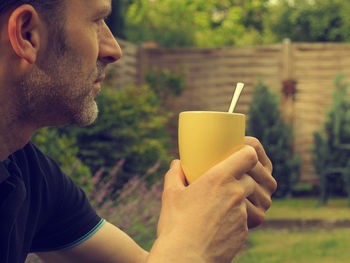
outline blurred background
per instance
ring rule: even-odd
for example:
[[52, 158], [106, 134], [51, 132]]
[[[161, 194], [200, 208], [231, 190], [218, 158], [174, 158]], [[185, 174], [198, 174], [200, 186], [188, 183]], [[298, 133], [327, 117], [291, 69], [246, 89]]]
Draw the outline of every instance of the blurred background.
[[[348, 90], [350, 79], [350, 2], [338, 0], [124, 0], [113, 1], [113, 12], [107, 22], [122, 48], [123, 58], [109, 67], [103, 90], [97, 100], [100, 110], [99, 118], [94, 124], [86, 128], [71, 127], [43, 128], [32, 139], [41, 149], [59, 162], [63, 170], [85, 190], [91, 201], [101, 215], [127, 232], [145, 249], [149, 249], [154, 241], [161, 202], [162, 180], [171, 160], [178, 157], [177, 144], [177, 120], [179, 112], [189, 110], [227, 111], [236, 82], [244, 82], [246, 86], [235, 111], [247, 114], [247, 133], [260, 139], [274, 165], [273, 175], [278, 183], [278, 189], [273, 197], [273, 204], [263, 225], [251, 232], [247, 242], [234, 262], [264, 263], [281, 262], [347, 262], [350, 257], [350, 109]], [[40, 262], [34, 256], [29, 255], [27, 262]]]

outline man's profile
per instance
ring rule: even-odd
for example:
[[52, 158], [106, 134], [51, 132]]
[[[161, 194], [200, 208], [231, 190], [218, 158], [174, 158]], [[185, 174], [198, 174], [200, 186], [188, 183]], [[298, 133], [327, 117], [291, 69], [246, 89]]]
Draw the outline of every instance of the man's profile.
[[247, 235], [248, 228], [259, 225], [271, 203], [270, 195], [276, 190], [276, 183], [271, 175], [272, 165], [258, 140], [247, 136], [245, 147], [205, 173], [196, 183], [186, 186], [180, 162], [174, 159], [165, 179], [162, 208], [158, 226], [158, 236], [150, 252], [143, 250], [126, 234], [97, 215], [89, 203], [83, 191], [72, 182], [60, 169], [56, 162], [39, 150], [30, 140], [37, 129], [47, 126], [64, 125], [77, 125], [84, 126], [90, 124], [97, 118], [98, 108], [94, 99], [98, 95], [106, 66], [120, 59], [122, 55], [120, 47], [104, 21], [111, 11], [111, 0], [0, 0], [0, 263], [23, 263], [28, 253], [35, 253], [48, 262], [230, 262], [239, 250]]

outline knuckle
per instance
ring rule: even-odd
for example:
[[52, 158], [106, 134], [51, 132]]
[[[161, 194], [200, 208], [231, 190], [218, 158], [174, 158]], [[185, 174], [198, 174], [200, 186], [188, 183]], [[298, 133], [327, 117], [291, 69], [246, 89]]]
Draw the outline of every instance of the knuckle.
[[244, 237], [245, 239], [248, 235], [248, 223], [247, 225], [248, 220], [248, 216], [247, 211], [245, 206], [242, 206], [241, 211], [241, 217], [242, 227], [242, 231], [244, 235]]
[[277, 189], [278, 185], [276, 179], [271, 176], [272, 177], [271, 180], [269, 188], [270, 188], [271, 194], [275, 192]]
[[269, 209], [271, 207], [272, 203], [271, 197], [269, 195], [266, 199], [266, 200], [264, 204], [265, 211]]
[[171, 170], [168, 170], [164, 177], [165, 184], [167, 181], [168, 181], [171, 175]]
[[245, 192], [243, 188], [238, 186], [232, 189], [232, 191], [231, 195], [233, 199], [233, 201], [235, 204], [239, 204], [242, 203], [245, 199]]
[[180, 195], [181, 188], [180, 190], [178, 187], [174, 187], [174, 186], [169, 185], [164, 187], [162, 195], [162, 199], [163, 201], [166, 200], [170, 199], [175, 198]]
[[246, 143], [252, 147], [257, 151], [261, 149], [262, 147], [262, 145], [258, 139], [254, 137], [248, 137], [247, 136]]
[[264, 212], [263, 211], [259, 211], [261, 212], [257, 213], [257, 217], [256, 218], [257, 224], [261, 224], [265, 219], [266, 216]]
[[246, 224], [248, 217], [248, 215], [246, 205], [242, 205], [241, 208], [241, 217], [244, 223], [245, 222]]
[[246, 152], [246, 156], [247, 160], [249, 160], [253, 165], [254, 167], [258, 162], [258, 158], [257, 153], [254, 148], [250, 146], [250, 147], [245, 148], [247, 149]]
[[222, 184], [223, 179], [225, 179], [223, 175], [224, 173], [225, 172], [220, 169], [210, 169], [210, 170], [206, 172], [201, 176], [204, 177], [205, 177], [206, 182], [210, 185], [220, 185], [221, 182]]
[[242, 228], [243, 227], [247, 224], [248, 215], [246, 206], [244, 202], [243, 202], [239, 205], [234, 207], [236, 208], [231, 211], [234, 212], [235, 216], [235, 222], [237, 222], [239, 226], [240, 224]]
[[245, 224], [245, 227], [243, 233], [243, 240], [246, 240], [248, 237], [249, 233], [247, 224]]
[[250, 227], [252, 228], [256, 227], [260, 225], [264, 222], [265, 218], [265, 213], [262, 211], [260, 211], [254, 214], [254, 219], [253, 217], [250, 221]]
[[244, 224], [242, 221], [242, 226], [240, 230], [241, 230], [241, 235], [242, 241], [246, 240], [247, 236], [248, 238], [249, 231], [248, 226], [246, 222]]
[[272, 174], [273, 171], [273, 165], [270, 159], [268, 159], [268, 168]]

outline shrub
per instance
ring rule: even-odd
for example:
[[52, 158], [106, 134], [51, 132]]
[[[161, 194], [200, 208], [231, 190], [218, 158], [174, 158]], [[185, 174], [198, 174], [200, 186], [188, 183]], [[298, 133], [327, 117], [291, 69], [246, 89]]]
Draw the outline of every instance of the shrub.
[[350, 169], [350, 101], [347, 94], [349, 84], [343, 81], [344, 75], [341, 74], [335, 77], [335, 84], [336, 88], [333, 94], [333, 100], [328, 110], [323, 129], [314, 133], [313, 162], [315, 168], [320, 178], [320, 182], [321, 196], [320, 200], [321, 204], [325, 204], [328, 200], [329, 194], [343, 195], [350, 194], [350, 185], [348, 180]]
[[266, 152], [273, 164], [273, 175], [279, 185], [274, 195], [276, 197], [284, 197], [291, 192], [291, 186], [297, 182], [301, 162], [299, 156], [292, 153], [292, 148], [293, 132], [292, 127], [284, 122], [280, 115], [279, 107], [279, 99], [277, 95], [270, 92], [265, 84], [260, 81], [255, 87], [253, 94], [253, 100], [249, 107], [248, 134], [257, 138], [258, 138], [265, 148]]
[[95, 175], [93, 181], [95, 190], [89, 196], [99, 215], [117, 226], [122, 230], [127, 233], [142, 247], [147, 250], [151, 248], [156, 237], [157, 223], [160, 212], [161, 204], [161, 198], [163, 186], [163, 180], [159, 180], [149, 186], [146, 179], [156, 173], [159, 168], [159, 162], [148, 170], [143, 177], [135, 176], [128, 181], [117, 193], [117, 197], [115, 200], [112, 191], [113, 182], [117, 181], [118, 175], [125, 161], [121, 160], [116, 165], [112, 171], [106, 176], [103, 175], [103, 171]]
[[270, 6], [268, 14], [264, 17], [265, 31], [271, 31], [275, 41], [280, 41], [285, 38], [289, 38], [295, 42], [348, 42], [350, 38], [349, 29], [350, 25], [348, 15], [350, 8], [349, 2], [340, 0], [312, 0], [314, 1], [296, 0], [292, 1], [286, 0], [281, 0]]
[[175, 96], [179, 96], [184, 91], [184, 74], [154, 69], [144, 76], [149, 85], [139, 86], [131, 85], [121, 88], [109, 86], [104, 86], [100, 95], [96, 99], [100, 110], [99, 117], [95, 123], [88, 127], [61, 128], [60, 132], [76, 139], [79, 150], [78, 155], [95, 173], [102, 167], [107, 171], [111, 170], [118, 160], [124, 159], [124, 163], [114, 187], [118, 189], [132, 177], [136, 174], [143, 174], [159, 160], [161, 165], [157, 173], [150, 177], [148, 181], [156, 180], [163, 175], [171, 158], [168, 151], [173, 147], [168, 127], [173, 115], [166, 107], [166, 102]]
[[[133, 176], [137, 174], [143, 174], [160, 159], [163, 167], [169, 163], [171, 158], [168, 154], [168, 149], [171, 149], [170, 136], [166, 129], [166, 125], [172, 114], [169, 112], [160, 110], [159, 101], [155, 93], [147, 86], [137, 86], [131, 85], [121, 89], [117, 89], [107, 86], [103, 87], [100, 95], [96, 99], [99, 106], [99, 116], [96, 122], [88, 127], [77, 127], [60, 129], [62, 132], [70, 137], [75, 137], [79, 148], [78, 157], [91, 168], [95, 174], [102, 166], [106, 171], [110, 171], [118, 160], [125, 159], [125, 162], [115, 184], [116, 189], [120, 188], [126, 182]], [[154, 177], [158, 177], [166, 170], [162, 168]]]
[[46, 127], [37, 131], [33, 137], [32, 140], [44, 153], [48, 155], [52, 158], [59, 164], [62, 171], [72, 178], [73, 181], [78, 185], [83, 188], [86, 193], [92, 190], [91, 177], [91, 172], [88, 166], [82, 163], [78, 157], [77, 157], [79, 149], [76, 145], [76, 141], [74, 137], [69, 137], [63, 134], [59, 135], [57, 128], [51, 127]]
[[145, 79], [148, 84], [151, 88], [156, 94], [158, 98], [161, 105], [166, 104], [169, 98], [175, 97], [181, 95], [185, 89], [185, 79], [184, 74], [180, 73], [180, 74], [173, 73], [167, 70], [162, 70], [160, 71], [156, 68], [154, 68], [145, 75]]

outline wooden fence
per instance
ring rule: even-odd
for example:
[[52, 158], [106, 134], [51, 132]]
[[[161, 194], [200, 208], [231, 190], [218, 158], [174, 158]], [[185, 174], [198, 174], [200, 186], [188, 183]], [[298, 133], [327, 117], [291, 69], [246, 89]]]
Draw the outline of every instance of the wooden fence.
[[251, 102], [254, 85], [261, 79], [273, 91], [280, 95], [281, 99], [280, 107], [286, 120], [293, 125], [295, 132], [294, 149], [302, 158], [301, 180], [316, 183], [317, 179], [311, 161], [311, 149], [313, 142], [312, 133], [321, 127], [325, 117], [326, 111], [332, 100], [332, 93], [334, 89], [333, 78], [340, 73], [344, 73], [347, 81], [350, 81], [350, 44], [318, 43], [293, 43], [286, 40], [280, 44], [257, 46], [217, 48], [183, 48], [139, 47], [123, 41], [119, 41], [123, 51], [123, 58], [112, 66], [115, 84], [122, 86], [128, 83], [142, 84], [144, 74], [154, 67], [165, 69], [176, 72], [184, 72], [186, 76], [186, 90], [182, 96], [174, 101], [170, 106], [176, 114], [184, 110], [205, 110], [226, 111], [229, 105], [234, 88], [235, 82], [244, 82], [246, 86], [235, 111], [247, 114]]

